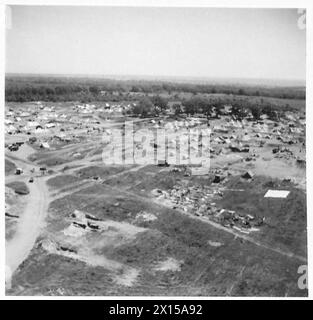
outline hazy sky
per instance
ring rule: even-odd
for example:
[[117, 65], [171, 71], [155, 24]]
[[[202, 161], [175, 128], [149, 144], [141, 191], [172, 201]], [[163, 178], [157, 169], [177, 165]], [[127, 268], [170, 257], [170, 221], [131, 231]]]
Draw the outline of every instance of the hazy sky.
[[11, 27], [6, 30], [6, 72], [15, 73], [51, 73], [74, 74], [130, 75], [217, 77], [305, 79], [305, 30], [300, 30], [297, 25], [299, 14], [295, 9], [236, 9], [184, 8], [133, 8], [87, 7], [11, 6]]

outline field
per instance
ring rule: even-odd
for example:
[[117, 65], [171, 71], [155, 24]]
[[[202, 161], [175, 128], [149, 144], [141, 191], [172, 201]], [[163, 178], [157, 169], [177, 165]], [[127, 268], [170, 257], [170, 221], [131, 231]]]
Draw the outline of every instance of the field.
[[7, 159], [5, 159], [5, 175], [7, 175], [14, 172], [16, 168], [15, 164]]
[[[8, 102], [6, 106], [6, 149], [5, 153], [6, 193], [6, 234], [7, 266], [12, 272], [12, 277], [7, 281], [6, 294], [13, 295], [185, 296], [253, 296], [292, 297], [307, 296], [309, 292], [298, 287], [299, 267], [307, 264], [307, 242], [305, 102], [298, 88], [289, 89], [293, 97], [284, 96], [287, 89], [264, 89], [247, 87], [245, 95], [239, 94], [240, 87], [233, 88], [234, 94], [224, 93], [231, 88], [223, 87], [213, 94], [210, 87], [195, 86], [166, 90], [162, 87], [157, 93], [171, 104], [178, 98], [178, 103], [193, 97], [192, 88], [199, 90], [197, 96], [207, 99], [218, 98], [225, 102], [219, 113], [191, 115], [186, 113], [177, 114], [168, 109], [157, 115], [146, 116], [127, 113], [138, 100], [123, 93], [116, 101], [107, 95], [107, 100], [95, 99], [90, 103], [69, 101], [70, 93], [51, 101]], [[123, 137], [115, 146], [126, 152], [120, 163], [105, 163], [105, 156], [113, 157], [110, 152], [113, 135], [132, 122], [134, 128], [133, 141], [129, 142], [130, 134], [124, 132]], [[182, 151], [179, 159], [174, 157], [178, 147], [177, 141], [189, 141], [200, 145], [197, 134], [200, 130], [204, 135], [209, 132], [209, 141], [201, 140], [202, 160], [200, 167], [191, 163], [191, 157], [198, 153], [194, 143], [189, 152]], [[283, 112], [272, 112], [253, 115], [249, 111], [227, 110], [228, 104], [237, 104], [244, 99], [246, 104], [274, 105]], [[158, 129], [167, 129], [167, 147], [163, 149], [160, 141], [134, 138], [140, 133], [155, 133]], [[134, 153], [147, 155], [147, 163], [126, 162], [126, 156]], [[264, 196], [270, 191], [283, 191], [287, 195], [276, 198]], [[153, 100], [156, 88], [149, 84], [146, 94]], [[25, 80], [19, 80], [17, 88], [21, 88]], [[15, 174], [15, 168], [23, 169], [21, 174]], [[97, 82], [88, 85], [106, 86]], [[52, 86], [51, 78], [45, 85]], [[143, 147], [150, 146], [150, 152]]]
[[[295, 252], [300, 255], [306, 255], [301, 250], [306, 246], [305, 225], [292, 225], [294, 220], [305, 214], [301, 191], [286, 203], [268, 204], [265, 209], [270, 220], [262, 232], [251, 240], [262, 240], [262, 246], [216, 229], [208, 224], [156, 203], [149, 197], [143, 197], [134, 191], [130, 182], [123, 190], [106, 184], [101, 184], [83, 189], [70, 195], [53, 201], [50, 206], [47, 228], [14, 280], [20, 285], [16, 293], [27, 294], [49, 294], [61, 288], [68, 295], [86, 294], [97, 295], [198, 295], [269, 296], [301, 295], [305, 293], [296, 287], [297, 271], [300, 262], [297, 258], [291, 259], [282, 253], [271, 250], [275, 248]], [[89, 214], [106, 223], [110, 226], [99, 233], [87, 232], [83, 235], [67, 236], [63, 233], [71, 226], [71, 214], [77, 210]], [[69, 248], [75, 252], [74, 259], [65, 255], [46, 252], [40, 244], [47, 238], [65, 248]], [[251, 189], [243, 202], [236, 198], [236, 202], [254, 212], [263, 200], [259, 195], [259, 203], [249, 197], [257, 191]], [[154, 220], [141, 218], [139, 212], [148, 212]], [[289, 204], [297, 200], [301, 207], [288, 208]], [[151, 180], [159, 187], [164, 187], [164, 181]], [[288, 236], [298, 234], [298, 238], [290, 242]], [[232, 199], [229, 195], [224, 201], [224, 207]], [[281, 225], [278, 234], [268, 231], [277, 230], [277, 225]], [[238, 204], [232, 202], [232, 208], [238, 208]], [[258, 194], [263, 195], [262, 190], [258, 190]], [[92, 262], [84, 263], [87, 258]]]

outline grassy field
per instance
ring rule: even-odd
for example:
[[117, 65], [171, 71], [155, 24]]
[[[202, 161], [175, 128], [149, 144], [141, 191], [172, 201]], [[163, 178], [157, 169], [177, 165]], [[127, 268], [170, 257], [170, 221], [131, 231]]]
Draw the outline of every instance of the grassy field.
[[[14, 278], [11, 294], [57, 294], [60, 288], [68, 295], [196, 295], [297, 296], [306, 296], [308, 291], [297, 289], [297, 269], [303, 262], [257, 245], [174, 210], [153, 202], [147, 191], [155, 187], [168, 189], [182, 177], [180, 174], [172, 175], [165, 171], [155, 175], [161, 169], [157, 167], [145, 167], [134, 176], [128, 172], [122, 178], [110, 180], [103, 184], [99, 183], [67, 196], [57, 199], [51, 203], [47, 229]], [[262, 177], [256, 177], [253, 184], [239, 180], [230, 180], [228, 187], [246, 189], [239, 197], [230, 192], [225, 194], [220, 203], [224, 207], [246, 212], [255, 212], [266, 215], [266, 225], [255, 238], [272, 246], [290, 250], [297, 254], [307, 254], [300, 248], [306, 248], [305, 221], [305, 195], [291, 185], [279, 185], [291, 191], [290, 197], [284, 200], [263, 198], [265, 192], [269, 187], [269, 181]], [[48, 253], [40, 245], [41, 240], [47, 238], [71, 244], [71, 248], [78, 250], [87, 243], [97, 257], [104, 258], [111, 263], [105, 266], [93, 265], [61, 255]], [[117, 224], [101, 233], [93, 233], [80, 238], [64, 237], [64, 231], [70, 224], [70, 217], [74, 210], [80, 210], [94, 216], [102, 221]], [[84, 177], [107, 174], [105, 170], [93, 167], [83, 170]], [[148, 212], [157, 217], [149, 222], [138, 219], [138, 212]], [[131, 228], [140, 228], [140, 232], [130, 237], [126, 236]], [[117, 279], [132, 278], [131, 284], [119, 283]], [[115, 264], [122, 266], [117, 272], [114, 268]], [[143, 187], [146, 191], [146, 197], [141, 192]], [[124, 229], [119, 230], [119, 223]]]
[[117, 174], [129, 169], [133, 167], [134, 166], [89, 166], [89, 167], [81, 169], [76, 171], [75, 174], [81, 178], [84, 179], [95, 177], [100, 177], [98, 178], [104, 179], [108, 177], [109, 176]]
[[[226, 186], [230, 189], [243, 189], [243, 192], [229, 191], [225, 191], [223, 198], [220, 201], [220, 205], [224, 208], [258, 216], [265, 216], [265, 223], [260, 232], [256, 232], [254, 236], [261, 241], [270, 245], [275, 245], [280, 248], [285, 249], [300, 255], [306, 256], [307, 240], [307, 229], [306, 224], [307, 218], [306, 195], [304, 191], [297, 188], [289, 181], [283, 181], [276, 179], [270, 179], [261, 176], [255, 178], [250, 182], [241, 180], [237, 177], [231, 180]], [[291, 192], [286, 199], [263, 198], [268, 189], [283, 190], [287, 190]]]
[[14, 172], [16, 168], [15, 164], [9, 160], [7, 159], [5, 159], [5, 175], [8, 175], [14, 173]]

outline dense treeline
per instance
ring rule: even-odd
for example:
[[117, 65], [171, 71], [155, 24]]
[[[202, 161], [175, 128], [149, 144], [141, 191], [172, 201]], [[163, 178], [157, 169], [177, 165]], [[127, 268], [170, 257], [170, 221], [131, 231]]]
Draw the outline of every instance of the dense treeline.
[[26, 102], [27, 101], [79, 101], [83, 102], [94, 101], [104, 101], [108, 100], [119, 101], [127, 99], [130, 100], [136, 100], [139, 96], [143, 96], [148, 94], [159, 95], [165, 95], [175, 97], [182, 93], [187, 93], [192, 95], [201, 94], [228, 94], [246, 96], [269, 97], [287, 99], [305, 99], [305, 89], [298, 87], [265, 87], [249, 86], [241, 87], [236, 85], [193, 84], [156, 81], [127, 80], [92, 79], [86, 78], [36, 77], [17, 77], [11, 76], [6, 78], [5, 89], [5, 95], [6, 101]]
[[281, 116], [282, 118], [287, 111], [296, 111], [293, 107], [286, 103], [284, 106], [276, 104], [272, 102], [260, 100], [260, 102], [242, 98], [235, 99], [223, 98], [206, 98], [200, 95], [197, 95], [189, 99], [185, 99], [180, 103], [170, 104], [168, 100], [159, 96], [147, 97], [147, 96], [140, 98], [137, 104], [126, 113], [133, 115], [145, 117], [150, 116], [156, 116], [170, 109], [176, 115], [181, 115], [185, 114], [192, 115], [205, 115], [207, 118], [218, 117], [226, 113], [228, 111], [224, 108], [231, 108], [231, 114], [238, 119], [242, 119], [250, 115], [256, 120], [260, 119], [261, 115], [266, 114], [271, 120], [278, 120]]

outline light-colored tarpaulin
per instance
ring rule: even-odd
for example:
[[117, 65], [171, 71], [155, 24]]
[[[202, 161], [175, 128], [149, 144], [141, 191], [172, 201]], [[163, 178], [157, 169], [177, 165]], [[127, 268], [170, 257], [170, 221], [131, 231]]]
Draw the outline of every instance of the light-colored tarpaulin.
[[264, 196], [264, 197], [275, 198], [286, 198], [290, 192], [291, 191], [281, 190], [268, 190]]

